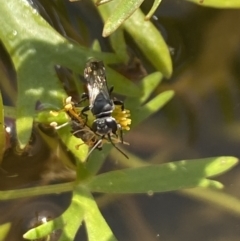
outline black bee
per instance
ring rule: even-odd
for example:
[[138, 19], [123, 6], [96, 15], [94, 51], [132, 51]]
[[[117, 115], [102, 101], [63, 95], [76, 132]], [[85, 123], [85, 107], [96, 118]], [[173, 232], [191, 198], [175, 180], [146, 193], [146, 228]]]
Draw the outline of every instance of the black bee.
[[87, 63], [84, 72], [84, 77], [87, 83], [88, 94], [82, 94], [82, 100], [89, 98], [89, 106], [84, 107], [81, 112], [82, 115], [86, 117], [86, 123], [87, 121], [87, 116], [86, 111], [90, 110], [96, 118], [93, 123], [91, 127], [92, 131], [98, 135], [102, 137], [97, 144], [101, 145], [101, 140], [102, 140], [107, 137], [108, 139], [115, 148], [121, 152], [124, 156], [128, 158], [120, 149], [115, 146], [113, 139], [118, 138], [118, 131], [120, 135], [120, 140], [122, 144], [123, 142], [122, 129], [120, 124], [112, 117], [112, 113], [116, 105], [121, 105], [122, 110], [124, 110], [124, 106], [122, 101], [116, 100], [111, 99], [110, 95], [113, 90], [113, 87], [109, 89], [107, 85], [106, 77], [105, 72], [105, 68], [103, 62], [95, 59], [90, 59]]

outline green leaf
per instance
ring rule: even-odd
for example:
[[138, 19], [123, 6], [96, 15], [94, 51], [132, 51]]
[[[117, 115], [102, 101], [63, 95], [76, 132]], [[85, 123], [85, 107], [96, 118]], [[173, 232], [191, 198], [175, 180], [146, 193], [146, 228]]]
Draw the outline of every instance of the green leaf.
[[96, 39], [95, 39], [92, 44], [92, 48], [94, 51], [101, 52], [101, 46], [98, 40]]
[[135, 112], [136, 115], [134, 116], [133, 117], [135, 121], [134, 123], [135, 125], [138, 123], [139, 123], [147, 118], [154, 113], [155, 113], [160, 109], [173, 98], [174, 94], [174, 91], [170, 90], [169, 90], [161, 93], [157, 96], [151, 100], [142, 107], [141, 111]]
[[59, 241], [70, 241], [74, 240], [76, 233], [84, 219], [87, 230], [89, 241], [96, 241], [94, 240], [103, 241], [115, 241], [117, 240], [110, 229], [100, 212], [95, 201], [90, 193], [81, 187], [75, 187], [73, 194], [72, 201], [70, 205], [66, 211], [62, 215], [55, 219], [43, 224], [40, 226], [30, 230], [24, 234], [24, 238], [33, 240], [38, 239], [45, 237], [53, 231], [58, 229], [62, 229], [62, 233]]
[[[123, 28], [128, 32], [147, 58], [157, 70], [161, 72], [166, 77], [170, 77], [172, 73], [172, 63], [171, 58], [168, 47], [165, 42], [158, 29], [149, 21], [145, 21], [145, 17], [141, 10], [137, 9], [132, 16], [123, 23]], [[106, 4], [98, 8], [102, 18], [110, 24], [108, 21], [108, 18], [114, 12], [114, 3], [109, 3], [111, 4]], [[119, 24], [117, 24], [110, 30], [112, 31]], [[113, 16], [115, 17], [117, 21], [117, 16]]]
[[153, 92], [155, 88], [159, 85], [162, 79], [162, 75], [160, 72], [156, 72], [149, 75], [142, 79], [140, 83], [139, 88], [142, 92], [142, 96], [139, 98], [130, 98], [132, 97], [127, 98], [125, 102], [124, 101], [125, 107], [126, 109], [130, 109], [131, 111], [131, 115], [132, 123], [131, 127], [135, 126], [156, 112], [160, 109], [174, 96], [174, 92], [170, 90], [161, 93], [143, 105], [142, 104], [147, 101], [147, 100]]
[[68, 149], [69, 150], [71, 151], [78, 160], [82, 162], [86, 161], [86, 159], [88, 152], [88, 147], [81, 139], [74, 136], [71, 132], [71, 125], [70, 127], [69, 125], [65, 127], [60, 129], [57, 131], [61, 139]]
[[215, 207], [217, 207], [221, 208], [221, 212], [223, 210], [228, 212], [231, 214], [239, 217], [240, 215], [240, 200], [236, 197], [224, 192], [225, 191], [220, 190], [201, 188], [192, 188], [194, 189], [189, 189], [181, 190], [181, 192], [180, 193], [189, 197], [194, 198], [199, 201], [202, 201]]
[[159, 110], [170, 100], [171, 100], [174, 95], [174, 91], [170, 90], [163, 92], [158, 95], [144, 105], [131, 110], [131, 117], [133, 125], [135, 126], [146, 119]]
[[159, 6], [162, 0], [155, 0], [151, 9], [147, 15], [146, 14], [145, 20], [149, 20], [152, 16]]
[[36, 114], [35, 121], [40, 123], [43, 124], [49, 125], [53, 122], [55, 122], [59, 125], [63, 124], [69, 121], [69, 118], [66, 112], [64, 111], [54, 111], [53, 107], [51, 111], [47, 110], [37, 112]]
[[1, 91], [0, 94], [0, 164], [2, 161], [6, 146], [6, 134], [7, 134], [5, 130], [4, 119], [4, 112], [2, 98]]
[[220, 0], [222, 1], [216, 0], [187, 0], [187, 1], [195, 3], [201, 6], [211, 7], [220, 8], [225, 8], [223, 9], [230, 8], [240, 8], [240, 1], [238, 0]]
[[[57, 44], [64, 41], [55, 31], [52, 31], [47, 23], [43, 21], [33, 8], [25, 1], [18, 1], [10, 0], [2, 3], [0, 11], [0, 22], [2, 23], [0, 31], [0, 36], [6, 48], [10, 54], [17, 72], [18, 82], [18, 89], [19, 93], [17, 103], [17, 130], [21, 145], [25, 145], [28, 141], [31, 134], [31, 129], [36, 101], [44, 97], [46, 101], [57, 102], [56, 100], [59, 96], [58, 92], [56, 92], [57, 80], [55, 76], [54, 68], [45, 68], [43, 67], [39, 68], [39, 63], [45, 63], [45, 60], [49, 59], [49, 54], [40, 47], [46, 45], [46, 40], [51, 44]], [[12, 6], [14, 6], [14, 14], [12, 14]], [[42, 83], [45, 81], [44, 86]]]
[[68, 208], [62, 215], [55, 219], [50, 221], [30, 230], [24, 234], [23, 238], [32, 240], [39, 239], [45, 237], [55, 230], [60, 229], [62, 229], [61, 237], [60, 237], [59, 241], [70, 241], [74, 240], [74, 238], [83, 220], [85, 210], [84, 210], [80, 201], [81, 199], [81, 193], [75, 190], [73, 193], [72, 201], [69, 207]]
[[139, 8], [128, 20], [124, 22], [123, 26], [126, 31], [130, 34], [132, 38], [142, 51], [147, 59], [152, 63], [152, 65], [166, 77], [169, 78], [172, 73], [172, 63], [171, 58], [168, 47], [159, 30], [149, 21], [144, 21], [144, 15]]
[[129, 58], [127, 50], [127, 45], [125, 41], [124, 34], [124, 32], [122, 28], [118, 28], [114, 33], [110, 35], [109, 39], [112, 47], [114, 51], [117, 55], [120, 60], [124, 63], [127, 64]]
[[139, 85], [139, 87], [142, 92], [142, 94], [140, 98], [132, 98], [130, 97], [125, 100], [124, 104], [126, 109], [130, 109], [131, 111], [131, 117], [133, 125], [135, 125], [135, 122], [138, 123], [141, 121], [138, 121], [138, 116], [142, 105], [150, 96], [154, 90], [160, 83], [162, 79], [162, 77], [161, 73], [157, 72], [156, 72], [149, 75], [142, 79]]
[[[47, 135], [38, 128], [38, 132], [41, 137], [48, 146], [52, 151], [53, 153], [56, 152], [56, 158], [57, 156], [64, 165], [65, 166], [73, 170], [76, 170], [76, 165], [72, 163], [72, 161], [69, 156], [66, 152], [66, 151], [59, 147], [59, 142], [58, 138]], [[57, 153], [56, 151], [57, 149]]]
[[72, 191], [73, 189], [74, 183], [72, 182], [68, 182], [70, 183], [57, 184], [45, 186], [29, 188], [25, 188], [21, 189], [4, 191], [0, 191], [0, 200], [8, 200], [13, 199], [30, 197], [44, 195], [50, 194], [54, 194], [64, 192]]
[[[117, 93], [121, 94], [125, 96], [138, 97], [141, 95], [141, 91], [139, 90], [138, 86], [122, 75], [110, 68], [106, 67], [106, 72], [108, 80], [108, 85], [110, 86], [114, 86], [114, 92]], [[127, 88], [127, 92], [126, 90]]]
[[142, 80], [140, 83], [140, 88], [143, 92], [143, 93], [140, 99], [140, 103], [144, 103], [150, 96], [152, 93], [161, 82], [163, 77], [161, 73], [159, 72], [155, 72], [151, 74], [150, 74], [144, 78]]
[[217, 157], [213, 158], [209, 158], [174, 162], [158, 165], [153, 165], [136, 168], [132, 168], [114, 171], [99, 175], [90, 180], [87, 184], [88, 188], [93, 192], [116, 193], [146, 193], [163, 192], [195, 187], [208, 187], [221, 188], [224, 186], [217, 181], [214, 181], [206, 178], [218, 175], [228, 170], [238, 163], [238, 159], [234, 157]]
[[[63, 124], [67, 124], [69, 121], [69, 124], [61, 128], [57, 131], [61, 140], [65, 145], [73, 154], [78, 161], [77, 166], [78, 164], [78, 170], [81, 174], [80, 179], [81, 180], [88, 176], [96, 173], [100, 168], [103, 163], [106, 156], [106, 149], [109, 153], [109, 148], [106, 147], [110, 145], [104, 145], [103, 151], [99, 152], [99, 150], [94, 151], [88, 158], [87, 162], [85, 163], [89, 150], [89, 148], [81, 139], [74, 136], [72, 132], [70, 124], [70, 120], [65, 111], [61, 111], [56, 112], [58, 116], [51, 114], [48, 110], [42, 111], [37, 115], [36, 120], [42, 123], [49, 124], [54, 121], [59, 125]], [[76, 165], [73, 164], [66, 155], [66, 154], [59, 146], [58, 140], [57, 140], [46, 135], [39, 130], [40, 135], [49, 146], [53, 150], [59, 149], [58, 151], [58, 155], [61, 156], [61, 160], [64, 164], [66, 166], [72, 169], [76, 169]]]
[[115, 237], [102, 215], [98, 208], [98, 207], [94, 199], [90, 193], [82, 188], [79, 187], [79, 192], [81, 192], [81, 196], [79, 201], [83, 207], [85, 211], [84, 219], [87, 231], [88, 239], [90, 241], [117, 241], [116, 237]]
[[0, 227], [0, 235], [1, 233], [0, 237], [0, 241], [6, 241], [6, 238], [11, 228], [11, 223], [3, 223], [5, 224], [1, 224]]
[[[0, 32], [0, 36], [5, 46], [10, 54], [17, 72], [18, 82], [18, 89], [19, 93], [17, 101], [17, 123], [16, 121], [18, 136], [20, 141], [20, 145], [24, 146], [28, 141], [31, 134], [31, 129], [36, 101], [44, 98], [46, 102], [56, 103], [60, 103], [62, 92], [57, 83], [58, 81], [55, 74], [54, 67], [50, 68], [39, 68], [39, 63], [48, 63], [51, 52], [44, 51], [44, 45], [47, 45], [47, 42], [52, 45], [61, 43], [65, 40], [48, 26], [47, 22], [43, 21], [33, 8], [26, 1], [17, 1], [11, 0], [3, 3], [0, 12], [1, 23], [3, 23]], [[12, 14], [12, 6], [14, 6], [14, 14]], [[8, 21], [4, 21], [7, 17]], [[34, 21], [29, 21], [30, 19]]]
[[130, 97], [126, 99], [124, 103], [128, 110], [129, 109], [133, 110], [137, 107], [143, 104], [150, 96], [154, 90], [160, 83], [162, 79], [162, 75], [160, 72], [157, 72], [150, 74], [142, 79], [138, 87], [141, 91], [142, 95], [138, 98], [132, 98]]
[[95, 175], [100, 169], [104, 163], [106, 157], [112, 148], [111, 144], [104, 144], [102, 150], [94, 150], [89, 157], [86, 164], [86, 167], [88, 171], [91, 175]]
[[16, 108], [14, 107], [6, 106], [2, 107], [4, 108], [4, 116], [9, 118], [16, 119]]
[[107, 20], [104, 26], [103, 33], [103, 37], [107, 37], [108, 36], [112, 33], [127, 19], [132, 15], [132, 13], [138, 9], [144, 0], [120, 0], [122, 1], [118, 1], [118, 2], [112, 9], [110, 17]]
[[97, 0], [95, 4], [98, 6], [102, 4], [104, 4], [113, 0]]
[[[86, 61], [90, 57], [95, 57], [103, 60], [107, 64], [120, 62], [114, 54], [105, 54], [93, 51], [69, 42], [54, 30], [37, 12], [29, 3], [24, 0], [10, 0], [2, 2], [0, 10], [0, 21], [2, 24], [0, 30], [0, 37], [12, 60], [17, 73], [18, 85], [18, 91], [16, 111], [17, 120], [16, 121], [17, 135], [20, 143], [20, 147], [24, 147], [28, 142], [31, 135], [33, 118], [35, 114], [35, 110], [36, 102], [48, 103], [54, 106], [62, 106], [62, 101], [65, 96], [63, 88], [60, 84], [55, 72], [55, 65], [61, 65], [69, 68], [78, 73], [83, 73]], [[14, 6], [14, 15], [12, 10], [12, 6]]]

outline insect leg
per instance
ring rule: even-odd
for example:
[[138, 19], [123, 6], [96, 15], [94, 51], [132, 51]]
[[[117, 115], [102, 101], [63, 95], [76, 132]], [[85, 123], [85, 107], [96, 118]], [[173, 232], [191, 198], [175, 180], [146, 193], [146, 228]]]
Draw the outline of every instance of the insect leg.
[[84, 92], [84, 93], [81, 94], [80, 100], [76, 103], [74, 103], [74, 106], [79, 107], [81, 103], [88, 99], [89, 99], [89, 95], [88, 94]]
[[122, 145], [123, 143], [123, 133], [121, 125], [118, 125], [118, 127], [120, 134], [120, 138]]
[[84, 126], [85, 126], [88, 120], [88, 116], [85, 112], [90, 110], [89, 106], [84, 107], [81, 111], [81, 116], [82, 114], [85, 118], [85, 121]]
[[85, 160], [85, 162], [93, 151], [94, 149], [98, 148], [98, 147], [101, 143], [103, 138], [99, 139], [89, 152]]
[[120, 105], [121, 107], [122, 112], [125, 108], [124, 109], [124, 105], [123, 101], [121, 101], [116, 99], [112, 101], [114, 102], [113, 103], [116, 105]]
[[114, 144], [111, 138], [111, 136], [112, 135], [108, 134], [108, 138], [111, 144], [124, 156], [128, 159], [130, 158], [120, 149]]
[[89, 99], [89, 95], [86, 93], [82, 93], [81, 96], [80, 102], [85, 101], [87, 99]]
[[111, 86], [109, 89], [109, 94], [111, 94], [113, 92], [114, 88], [114, 86]]
[[[116, 99], [114, 100], [113, 101], [115, 105], [120, 105], [123, 112], [124, 108], [124, 104], [123, 101], [121, 101]], [[114, 87], [115, 86], [111, 86], [109, 89], [109, 93], [111, 96], [112, 91], [113, 93]]]

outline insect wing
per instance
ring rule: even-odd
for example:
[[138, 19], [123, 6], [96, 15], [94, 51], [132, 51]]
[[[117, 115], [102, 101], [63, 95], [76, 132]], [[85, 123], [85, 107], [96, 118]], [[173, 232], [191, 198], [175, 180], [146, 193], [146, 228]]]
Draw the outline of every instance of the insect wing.
[[109, 92], [107, 84], [104, 65], [102, 61], [96, 61], [90, 60], [86, 65], [86, 67], [84, 71], [84, 76], [87, 82], [88, 93], [89, 95], [90, 108], [93, 106], [96, 98], [100, 93], [103, 95], [106, 100], [109, 100], [110, 98]]

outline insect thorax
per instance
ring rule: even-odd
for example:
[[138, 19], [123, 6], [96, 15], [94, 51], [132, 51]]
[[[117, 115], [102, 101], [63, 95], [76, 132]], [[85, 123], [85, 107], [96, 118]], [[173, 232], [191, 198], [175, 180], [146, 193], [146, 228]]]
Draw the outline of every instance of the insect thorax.
[[107, 99], [101, 94], [99, 94], [96, 98], [92, 107], [91, 110], [94, 116], [95, 115], [97, 117], [102, 117], [111, 114], [114, 109], [114, 105], [111, 99]]

